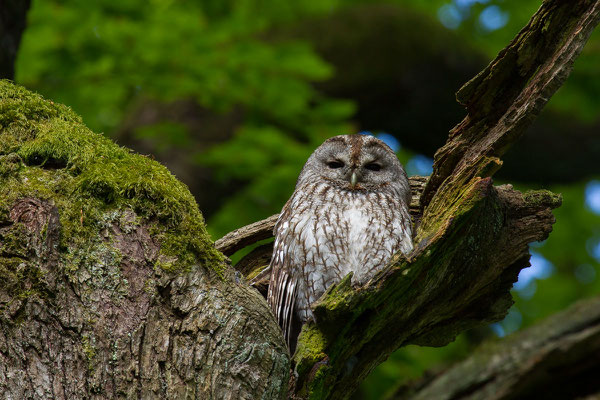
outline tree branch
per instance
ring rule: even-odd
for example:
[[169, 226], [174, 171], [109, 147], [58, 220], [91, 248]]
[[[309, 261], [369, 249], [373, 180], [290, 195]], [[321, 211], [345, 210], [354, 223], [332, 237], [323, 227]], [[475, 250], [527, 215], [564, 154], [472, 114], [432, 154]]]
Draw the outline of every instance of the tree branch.
[[471, 356], [447, 370], [424, 380], [400, 387], [390, 399], [399, 400], [437, 399], [442, 400], [478, 399], [535, 398], [542, 394], [544, 398], [563, 399], [585, 398], [592, 395], [600, 395], [600, 381], [597, 374], [600, 369], [600, 296], [576, 304], [523, 331], [499, 341], [484, 344]]
[[261, 240], [273, 237], [273, 230], [279, 214], [275, 214], [268, 218], [240, 228], [229, 233], [216, 241], [215, 242], [215, 247], [225, 255], [230, 256], [239, 250]]
[[550, 98], [563, 83], [571, 71], [573, 64], [600, 19], [600, 2], [585, 0], [573, 1], [549, 0], [544, 2], [528, 23], [505, 49], [480, 73], [457, 92], [457, 100], [467, 108], [468, 114], [462, 122], [452, 129], [447, 143], [436, 152], [433, 171], [422, 198], [422, 207], [427, 207], [432, 201], [431, 211], [435, 212], [437, 201], [440, 206], [446, 204], [448, 196], [452, 197], [455, 189], [476, 176], [486, 177], [492, 175], [501, 165], [499, 158], [517, 140], [540, 112]]
[[546, 238], [554, 221], [551, 210], [560, 204], [560, 196], [544, 191], [529, 192], [524, 195], [506, 186], [493, 188], [490, 178], [484, 178], [467, 188], [457, 205], [453, 207], [446, 220], [441, 221], [436, 235], [419, 243], [415, 252], [407, 259], [398, 258], [364, 287], [356, 289], [351, 286], [351, 275], [337, 285], [330, 288], [313, 307], [318, 323], [305, 325], [300, 336], [294, 359], [298, 376], [297, 392], [300, 397], [341, 399], [356, 389], [361, 380], [395, 349], [408, 344], [443, 346], [452, 340], [460, 332], [473, 327], [502, 319], [512, 303], [509, 291], [521, 268], [529, 265], [528, 243]]

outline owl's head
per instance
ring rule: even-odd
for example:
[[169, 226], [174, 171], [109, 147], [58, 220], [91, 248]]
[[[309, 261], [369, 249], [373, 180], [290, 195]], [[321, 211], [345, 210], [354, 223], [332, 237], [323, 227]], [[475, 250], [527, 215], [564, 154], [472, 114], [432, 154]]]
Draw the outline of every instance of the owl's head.
[[313, 152], [307, 161], [298, 180], [298, 185], [306, 184], [317, 179], [322, 179], [329, 182], [333, 186], [353, 191], [399, 191], [403, 194], [410, 193], [407, 176], [395, 153], [382, 141], [372, 136], [357, 134], [336, 136], [327, 140]]

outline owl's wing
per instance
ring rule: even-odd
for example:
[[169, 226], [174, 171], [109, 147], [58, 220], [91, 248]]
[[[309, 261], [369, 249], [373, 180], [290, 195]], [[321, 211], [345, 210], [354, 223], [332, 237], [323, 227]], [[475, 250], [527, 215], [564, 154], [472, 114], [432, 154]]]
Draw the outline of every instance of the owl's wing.
[[270, 281], [268, 296], [269, 303], [283, 331], [286, 341], [291, 352], [293, 352], [292, 347], [295, 346], [295, 337], [293, 337], [292, 332], [295, 320], [295, 306], [297, 295], [297, 283], [290, 273], [289, 269], [282, 266], [275, 266], [274, 264]]
[[287, 252], [289, 243], [287, 243], [288, 235], [288, 224], [290, 216], [290, 201], [288, 201], [284, 207], [280, 216], [275, 226], [275, 242], [273, 254], [271, 262], [271, 274], [268, 291], [267, 300], [283, 332], [290, 351], [293, 353], [296, 339], [299, 333], [300, 324], [295, 313], [295, 307], [298, 294], [298, 282], [297, 278], [294, 274], [294, 266], [290, 265], [290, 258]]

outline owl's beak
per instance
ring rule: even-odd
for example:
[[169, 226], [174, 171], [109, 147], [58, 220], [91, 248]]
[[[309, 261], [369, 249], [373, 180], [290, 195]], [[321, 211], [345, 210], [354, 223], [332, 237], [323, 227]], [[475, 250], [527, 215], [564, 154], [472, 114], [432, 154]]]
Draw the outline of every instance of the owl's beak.
[[356, 172], [357, 171], [353, 171], [350, 180], [351, 188], [354, 189], [357, 183], [358, 179]]

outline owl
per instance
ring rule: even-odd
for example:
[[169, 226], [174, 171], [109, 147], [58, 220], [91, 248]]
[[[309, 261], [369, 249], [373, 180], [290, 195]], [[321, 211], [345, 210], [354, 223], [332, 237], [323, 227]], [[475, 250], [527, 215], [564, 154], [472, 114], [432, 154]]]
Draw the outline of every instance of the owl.
[[314, 318], [310, 305], [320, 297], [330, 285], [337, 283], [349, 273], [353, 272], [353, 284], [363, 285], [378, 271], [383, 268], [396, 252], [407, 254], [412, 250], [412, 227], [409, 212], [411, 194], [407, 176], [395, 153], [382, 141], [372, 136], [358, 134], [336, 136], [327, 140], [309, 157], [300, 174], [294, 192], [283, 208], [274, 229], [275, 238], [267, 300], [281, 326], [291, 352], [293, 354], [302, 324]]

